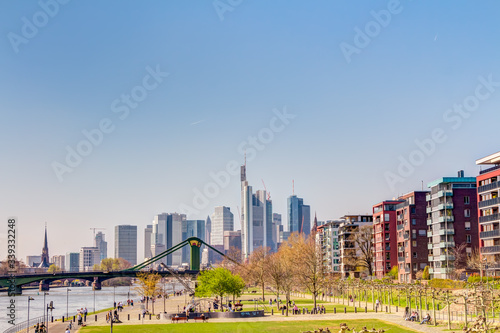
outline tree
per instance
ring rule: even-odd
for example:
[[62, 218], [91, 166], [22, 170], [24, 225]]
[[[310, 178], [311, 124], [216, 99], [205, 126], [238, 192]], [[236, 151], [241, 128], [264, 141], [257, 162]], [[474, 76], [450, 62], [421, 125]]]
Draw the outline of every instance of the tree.
[[[102, 260], [98, 268], [94, 268], [94, 270], [101, 270], [107, 272], [117, 271], [124, 270], [133, 266], [126, 260], [122, 258], [107, 258]], [[103, 282], [103, 285], [110, 286], [131, 285], [131, 278], [125, 277], [118, 278], [114, 278]]]
[[469, 269], [477, 270], [481, 270], [482, 266], [480, 253], [478, 249], [474, 248], [472, 251], [471, 255], [467, 257], [467, 261], [466, 262]]
[[325, 275], [320, 245], [316, 243], [315, 237], [311, 236], [306, 239], [301, 234], [297, 234], [290, 238], [289, 243], [296, 259], [297, 279], [299, 285], [305, 287], [313, 296], [314, 307], [316, 307], [317, 296], [325, 286]]
[[220, 267], [224, 267], [230, 271], [234, 274], [238, 274], [243, 273], [241, 263], [242, 265], [242, 259], [241, 250], [238, 248], [234, 247], [230, 247], [229, 251], [228, 252], [220, 264]]
[[429, 280], [430, 278], [429, 267], [427, 264], [424, 269], [422, 275], [422, 279], [425, 280]]
[[[4, 261], [0, 261], [0, 275], [6, 275], [13, 271], [17, 273], [19, 273], [23, 271], [23, 267], [24, 268], [28, 266], [22, 261], [16, 259], [14, 262], [10, 261], [6, 258]], [[13, 265], [10, 264], [14, 263], [13, 264]]]
[[281, 273], [281, 288], [286, 296], [286, 314], [288, 317], [289, 308], [290, 294], [296, 282], [298, 271], [297, 269], [298, 259], [292, 245], [294, 242], [294, 238], [299, 237], [298, 233], [292, 233], [287, 241], [283, 242], [278, 251], [278, 257]]
[[[159, 284], [161, 277], [158, 273], [140, 272], [137, 276], [139, 283], [135, 289], [142, 295], [146, 297], [146, 301], [149, 298], [153, 300], [159, 295], [163, 292]], [[152, 300], [152, 312], [154, 315], [154, 303]], [[148, 308], [148, 301], [146, 304], [146, 308]]]
[[265, 301], [265, 285], [267, 281], [266, 271], [268, 267], [269, 255], [269, 248], [259, 247], [250, 254], [248, 264], [246, 267], [247, 269], [245, 274], [248, 280], [259, 285], [262, 289], [262, 300]]
[[373, 249], [374, 245], [373, 236], [373, 226], [366, 225], [361, 227], [355, 232], [349, 236], [349, 240], [353, 242], [355, 247], [355, 251], [351, 251], [351, 255], [347, 261], [352, 265], [358, 266], [363, 268], [368, 271], [369, 276], [373, 276], [373, 268], [374, 256]]
[[276, 299], [279, 299], [280, 292], [282, 288], [284, 274], [284, 268], [282, 264], [281, 255], [282, 255], [279, 251], [270, 255], [268, 259], [268, 267], [266, 271], [266, 278], [270, 285], [275, 289], [276, 295]]
[[54, 274], [61, 271], [60, 267], [55, 265], [56, 264], [51, 264], [53, 265], [50, 265], [47, 271], [48, 273], [52, 273]]
[[391, 268], [391, 269], [386, 275], [392, 278], [393, 279], [397, 279], [398, 277], [398, 266], [396, 265]]
[[240, 296], [245, 286], [245, 283], [241, 277], [242, 276], [232, 274], [228, 269], [219, 266], [218, 268], [202, 271], [198, 277], [198, 285], [196, 288], [195, 295], [199, 297], [207, 297], [217, 295], [220, 299], [222, 303], [224, 295], [233, 295], [233, 300], [235, 296]]

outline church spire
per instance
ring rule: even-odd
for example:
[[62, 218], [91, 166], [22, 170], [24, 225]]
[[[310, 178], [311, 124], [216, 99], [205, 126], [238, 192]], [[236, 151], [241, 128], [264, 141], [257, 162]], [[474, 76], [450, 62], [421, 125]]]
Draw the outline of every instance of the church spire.
[[311, 233], [315, 233], [317, 232], [317, 228], [318, 226], [316, 213], [315, 211], [315, 216], [313, 226], [311, 232]]
[[47, 230], [47, 225], [45, 222], [45, 226], [44, 245], [42, 251], [41, 259], [40, 268], [48, 268], [50, 265], [49, 253], [48, 249]]

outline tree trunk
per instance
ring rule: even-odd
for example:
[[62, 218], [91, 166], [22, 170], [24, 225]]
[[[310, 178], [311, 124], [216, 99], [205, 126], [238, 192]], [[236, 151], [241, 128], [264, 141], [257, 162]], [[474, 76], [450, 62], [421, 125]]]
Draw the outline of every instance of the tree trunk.
[[265, 284], [263, 280], [262, 282], [262, 299], [264, 303], [265, 300]]

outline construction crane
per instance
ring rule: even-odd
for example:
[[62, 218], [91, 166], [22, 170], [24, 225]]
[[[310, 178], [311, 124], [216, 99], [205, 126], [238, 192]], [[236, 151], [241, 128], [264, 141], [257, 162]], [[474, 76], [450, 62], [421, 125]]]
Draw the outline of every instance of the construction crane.
[[268, 192], [265, 184], [262, 178], [261, 180], [262, 182], [265, 190], [267, 194], [267, 200], [270, 200], [271, 197], [270, 192]]

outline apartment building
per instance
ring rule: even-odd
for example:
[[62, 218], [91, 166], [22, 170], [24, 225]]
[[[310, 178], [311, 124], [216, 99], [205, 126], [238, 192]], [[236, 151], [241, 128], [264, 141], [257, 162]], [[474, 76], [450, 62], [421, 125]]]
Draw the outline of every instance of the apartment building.
[[353, 262], [353, 259], [361, 255], [360, 250], [356, 245], [354, 240], [355, 234], [359, 231], [361, 227], [368, 225], [369, 226], [373, 226], [373, 219], [371, 215], [346, 215], [341, 218], [342, 222], [338, 225], [338, 235], [339, 257], [340, 272], [342, 277], [345, 278], [350, 276], [359, 278], [365, 269], [360, 267]]
[[382, 279], [393, 267], [398, 265], [398, 250], [396, 246], [397, 242], [397, 206], [405, 202], [403, 200], [395, 199], [381, 202], [373, 206], [373, 217], [374, 239], [374, 247], [375, 267], [374, 272], [377, 279]]
[[476, 161], [477, 166], [478, 165], [487, 167], [481, 170], [477, 178], [477, 192], [479, 228], [479, 244], [481, 256], [487, 275], [491, 275], [500, 276], [500, 270], [500, 195], [500, 152], [487, 156]]

